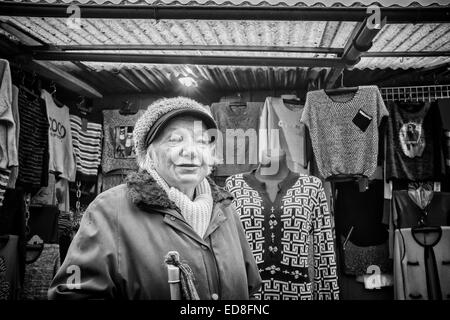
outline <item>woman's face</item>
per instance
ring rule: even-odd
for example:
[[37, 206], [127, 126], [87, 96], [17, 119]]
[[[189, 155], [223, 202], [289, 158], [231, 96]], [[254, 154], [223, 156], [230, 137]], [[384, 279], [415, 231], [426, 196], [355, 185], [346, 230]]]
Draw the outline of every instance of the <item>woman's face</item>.
[[210, 137], [204, 124], [198, 119], [191, 117], [184, 117], [172, 119], [159, 135], [153, 144], [154, 146], [154, 152], [152, 158], [155, 164], [155, 169], [168, 184], [181, 190], [185, 188], [191, 188], [197, 186], [205, 177], [209, 172], [209, 166], [212, 165], [213, 145], [210, 141]]

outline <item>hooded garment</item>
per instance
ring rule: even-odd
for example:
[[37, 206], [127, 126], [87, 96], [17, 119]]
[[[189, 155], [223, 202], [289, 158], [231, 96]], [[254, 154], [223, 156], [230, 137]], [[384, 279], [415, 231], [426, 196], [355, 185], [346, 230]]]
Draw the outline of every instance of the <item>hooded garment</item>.
[[49, 299], [170, 299], [170, 291], [164, 257], [170, 251], [178, 251], [182, 262], [187, 263], [192, 269], [195, 278], [194, 282], [200, 299], [249, 299], [257, 292], [261, 285], [261, 279], [254, 259], [239, 219], [231, 203], [232, 196], [209, 179], [214, 204], [210, 224], [203, 239], [188, 225], [174, 203], [169, 199], [164, 191], [147, 172], [140, 172], [129, 175], [126, 183], [113, 188], [101, 194], [90, 204], [83, 217], [80, 228], [69, 248], [66, 258], [54, 279], [48, 293]]

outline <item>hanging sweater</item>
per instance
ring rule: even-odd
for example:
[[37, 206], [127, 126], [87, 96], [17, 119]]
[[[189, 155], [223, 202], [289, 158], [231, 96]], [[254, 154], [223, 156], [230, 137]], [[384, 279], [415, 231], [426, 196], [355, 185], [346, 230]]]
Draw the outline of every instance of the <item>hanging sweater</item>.
[[[227, 179], [225, 189], [231, 193], [234, 198], [233, 202], [239, 215], [263, 281], [263, 285], [259, 293], [260, 299], [312, 299], [323, 300], [339, 298], [339, 291], [337, 279], [335, 249], [330, 214], [321, 181], [315, 177], [291, 173], [279, 186], [279, 191], [273, 204], [268, 196], [264, 184], [256, 179], [254, 172], [235, 175]], [[313, 261], [314, 275], [312, 280], [309, 276], [309, 269], [308, 257], [310, 242], [313, 247]]]
[[222, 137], [217, 140], [217, 157], [222, 160], [222, 163], [217, 165], [214, 174], [216, 176], [229, 176], [233, 174], [247, 172], [257, 167], [258, 161], [258, 137], [259, 119], [262, 107], [262, 103], [254, 102], [247, 102], [246, 106], [233, 108], [231, 107], [229, 102], [213, 103], [211, 109], [212, 115], [216, 121]]
[[16, 131], [12, 107], [13, 98], [11, 76], [9, 64], [7, 60], [0, 59], [0, 169], [8, 169], [14, 166], [18, 166], [18, 151]]
[[47, 185], [49, 160], [49, 126], [46, 108], [43, 100], [32, 95], [19, 88], [19, 105], [20, 127], [21, 125], [19, 140], [19, 172], [16, 184], [24, 188], [28, 191], [35, 191], [39, 190], [41, 186]]
[[85, 128], [83, 125], [83, 119], [79, 116], [74, 114], [70, 116], [70, 120], [74, 153], [76, 158], [77, 172], [79, 176], [82, 180], [95, 180], [97, 176], [101, 158], [102, 125], [103, 124], [92, 121], [86, 121]]
[[333, 176], [346, 175], [360, 175], [368, 177], [372, 176], [376, 170], [379, 144], [379, 135], [378, 128], [383, 117], [388, 116], [388, 112], [383, 101], [381, 94], [376, 86], [359, 86], [356, 93], [344, 94], [330, 97], [324, 90], [320, 90], [308, 92], [301, 121], [308, 127], [314, 154], [320, 175], [325, 179]]

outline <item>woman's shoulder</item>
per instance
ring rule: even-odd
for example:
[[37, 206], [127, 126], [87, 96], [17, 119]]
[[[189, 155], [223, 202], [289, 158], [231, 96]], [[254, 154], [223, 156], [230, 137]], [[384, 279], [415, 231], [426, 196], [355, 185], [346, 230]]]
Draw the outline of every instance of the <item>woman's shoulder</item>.
[[117, 212], [124, 203], [128, 201], [127, 198], [127, 188], [125, 184], [121, 184], [100, 193], [96, 197], [88, 206], [87, 211], [90, 211], [92, 213], [97, 212], [101, 212], [105, 216], [112, 216], [114, 212]]

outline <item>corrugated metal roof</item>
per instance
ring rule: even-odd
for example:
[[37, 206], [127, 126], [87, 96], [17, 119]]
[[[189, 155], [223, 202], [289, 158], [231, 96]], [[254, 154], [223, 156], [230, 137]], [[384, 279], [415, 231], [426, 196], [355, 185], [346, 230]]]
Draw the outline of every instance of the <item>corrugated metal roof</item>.
[[380, 1], [366, 0], [361, 0], [357, 1], [351, 0], [319, 0], [305, 0], [301, 1], [295, 0], [30, 0], [11, 0], [17, 2], [48, 3], [54, 4], [58, 3], [71, 4], [80, 4], [119, 5], [138, 5], [142, 4], [155, 5], [215, 5], [254, 6], [306, 6], [310, 7], [319, 6], [333, 7], [331, 6], [368, 6], [375, 4], [383, 7], [398, 6], [404, 7], [414, 5], [426, 6], [433, 5], [446, 5], [450, 4], [450, 0], [384, 0]]
[[[1, 17], [4, 20], [9, 20], [46, 43], [58, 46], [66, 45], [198, 45], [295, 47], [344, 48], [357, 23], [353, 22], [297, 21], [168, 20], [138, 19], [82, 19], [82, 29], [71, 29], [65, 18]], [[304, 88], [309, 77], [316, 77], [322, 69], [299, 68], [192, 66], [86, 62], [77, 65], [70, 62], [53, 62], [62, 68], [87, 82], [105, 93], [132, 92], [157, 92], [171, 90], [178, 85], [177, 76], [190, 74], [196, 77], [204, 87], [223, 90], [262, 90], [276, 87], [290, 89]], [[450, 24], [431, 23], [427, 24], [386, 24], [374, 40], [370, 52], [450, 51]], [[206, 1], [135, 0], [97, 0], [93, 1], [75, 0], [31, 0], [40, 3], [62, 3], [76, 2], [80, 3], [179, 4], [222, 4], [268, 5], [349, 6], [366, 5], [374, 1], [353, 1], [341, 0], [339, 4], [332, 1], [280, 1], [274, 0], [262, 2], [258, 0]], [[376, 58], [363, 57], [354, 70], [402, 69], [431, 67], [450, 62], [450, 57]], [[329, 54], [307, 53], [261, 52], [173, 51], [151, 51], [152, 54], [227, 55], [285, 57], [333, 57]], [[448, 5], [450, 0], [422, 1], [400, 1], [383, 1], [384, 6], [397, 4], [402, 6], [437, 5]], [[150, 51], [138, 51], [144, 54]], [[322, 72], [330, 71], [324, 68]]]
[[[106, 44], [139, 45], [226, 45], [287, 47], [292, 46], [328, 48], [343, 48], [357, 23], [352, 22], [275, 21], [232, 21], [164, 20], [82, 19], [82, 28], [78, 30], [69, 28], [64, 18], [54, 18], [1, 17], [13, 22], [46, 43], [57, 45], [99, 45]], [[378, 33], [369, 52], [412, 51], [450, 51], [450, 24], [388, 24]], [[384, 58], [363, 58], [354, 68], [361, 69], [389, 68], [400, 69], [430, 67], [444, 63], [450, 62], [450, 57], [433, 57], [395, 58], [388, 57]], [[259, 52], [174, 51], [151, 51], [152, 54], [228, 55], [284, 57], [334, 57], [332, 55], [309, 53]], [[151, 52], [139, 51], [144, 54]]]
[[314, 80], [318, 77], [320, 72], [326, 72], [330, 69], [306, 68], [241, 67], [169, 65], [162, 66], [143, 64], [136, 65], [130, 64], [84, 62], [82, 68], [70, 62], [55, 62], [60, 68], [69, 72], [106, 93], [119, 93], [144, 92], [153, 93], [173, 91], [179, 85], [178, 78], [182, 76], [193, 76], [203, 90], [241, 91], [246, 90], [299, 89], [306, 88], [309, 79]]
[[70, 28], [66, 19], [56, 18], [1, 17], [15, 23], [47, 43], [58, 45], [119, 44], [194, 45], [232, 45], [271, 46], [338, 47], [344, 46], [356, 24], [355, 22], [319, 22], [297, 21], [229, 21], [187, 20], [157, 20], [87, 19], [82, 19], [82, 26], [79, 30]]

